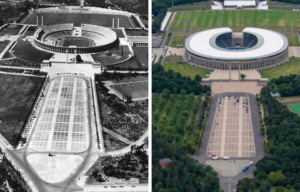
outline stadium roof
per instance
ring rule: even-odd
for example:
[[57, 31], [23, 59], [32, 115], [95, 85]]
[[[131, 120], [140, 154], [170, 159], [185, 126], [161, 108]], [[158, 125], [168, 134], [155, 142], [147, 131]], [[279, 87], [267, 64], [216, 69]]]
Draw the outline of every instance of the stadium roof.
[[256, 1], [254, 0], [237, 0], [239, 1], [235, 0], [225, 0], [224, 2], [224, 6], [236, 6], [240, 7], [245, 6], [256, 6]]
[[258, 41], [256, 45], [250, 48], [243, 49], [237, 50], [231, 50], [224, 48], [222, 48], [216, 45], [216, 38], [220, 35], [226, 33], [232, 33], [232, 30], [229, 28], [217, 28], [199, 32], [194, 34], [187, 39], [185, 47], [186, 51], [196, 56], [211, 59], [241, 60], [252, 59], [260, 59], [270, 57], [274, 55], [278, 54], [282, 52], [288, 48], [288, 41], [285, 36], [277, 32], [265, 29], [255, 28], [246, 28], [242, 31], [255, 35], [257, 37]]

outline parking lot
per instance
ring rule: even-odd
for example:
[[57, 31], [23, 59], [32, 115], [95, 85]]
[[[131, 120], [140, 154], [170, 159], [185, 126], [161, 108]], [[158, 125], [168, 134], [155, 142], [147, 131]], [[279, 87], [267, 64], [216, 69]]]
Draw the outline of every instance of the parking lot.
[[218, 103], [215, 111], [215, 115], [214, 120], [211, 126], [212, 126], [209, 143], [208, 142], [207, 156], [210, 157], [213, 155], [220, 157], [225, 157], [225, 156], [238, 158], [247, 157], [251, 157], [255, 156], [255, 148], [253, 134], [250, 104], [250, 101], [244, 96], [239, 96], [239, 102], [237, 102], [238, 97], [230, 96], [232, 97], [226, 96], [218, 98]]

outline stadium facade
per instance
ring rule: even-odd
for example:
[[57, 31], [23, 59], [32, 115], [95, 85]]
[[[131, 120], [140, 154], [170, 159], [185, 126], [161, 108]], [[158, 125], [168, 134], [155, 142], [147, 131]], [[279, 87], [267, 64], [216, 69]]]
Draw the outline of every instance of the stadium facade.
[[[75, 53], [80, 54], [95, 53], [105, 51], [117, 47], [119, 44], [119, 40], [115, 32], [108, 28], [95, 25], [87, 24], [82, 24], [81, 27], [76, 27], [72, 24], [58, 24], [44, 27], [40, 27], [34, 34], [34, 39], [35, 45], [41, 48], [52, 52], [65, 53]], [[73, 44], [69, 44], [65, 45], [61, 42], [66, 40], [68, 38], [74, 38]], [[90, 45], [82, 46], [87, 43], [78, 44], [79, 37], [81, 37], [81, 40], [88, 42], [88, 41], [92, 42]]]
[[211, 29], [199, 32], [192, 35], [186, 40], [185, 47], [185, 56], [189, 62], [193, 63], [202, 67], [213, 69], [230, 69], [234, 70], [243, 69], [256, 69], [269, 67], [278, 65], [288, 60], [288, 41], [285, 36], [277, 32], [265, 29], [255, 28], [246, 28], [241, 32], [234, 32], [229, 28], [217, 28], [215, 29]]

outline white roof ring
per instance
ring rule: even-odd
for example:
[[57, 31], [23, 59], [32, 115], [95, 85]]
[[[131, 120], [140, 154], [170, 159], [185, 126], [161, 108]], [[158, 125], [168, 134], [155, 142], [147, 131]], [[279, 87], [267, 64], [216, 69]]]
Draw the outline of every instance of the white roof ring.
[[252, 59], [255, 60], [259, 60], [264, 58], [268, 58], [279, 54], [285, 51], [288, 47], [288, 42], [287, 38], [283, 35], [277, 32], [265, 29], [248, 27], [250, 28], [244, 28], [243, 32], [249, 33], [256, 36], [258, 40], [257, 44], [251, 48], [247, 48], [238, 50], [231, 50], [224, 48], [218, 47], [215, 42], [215, 40], [219, 35], [227, 33], [232, 33], [232, 30], [229, 28], [218, 28], [206, 30], [196, 33], [190, 36], [186, 41], [185, 48], [187, 52], [197, 57], [216, 60], [220, 59], [229, 60], [236, 60], [236, 61]]

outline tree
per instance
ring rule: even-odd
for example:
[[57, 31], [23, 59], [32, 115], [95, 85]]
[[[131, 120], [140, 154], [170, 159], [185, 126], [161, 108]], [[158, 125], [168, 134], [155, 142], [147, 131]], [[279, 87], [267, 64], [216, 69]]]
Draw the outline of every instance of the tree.
[[294, 186], [294, 189], [298, 191], [300, 190], [300, 184], [298, 183], [297, 182]]
[[274, 172], [270, 172], [270, 174], [268, 176], [268, 181], [273, 185], [277, 184], [279, 181], [284, 181], [286, 177], [281, 171], [277, 171], [276, 173]]
[[80, 55], [76, 55], [76, 62], [79, 62], [77, 63], [82, 62], [83, 62], [83, 61]]
[[170, 90], [165, 88], [166, 89], [163, 89], [162, 93], [162, 97], [168, 99], [170, 98], [171, 91]]
[[242, 80], [247, 76], [244, 74], [240, 74], [240, 76], [242, 79]]
[[260, 172], [254, 177], [258, 180], [267, 180], [267, 174], [264, 172]]
[[178, 91], [176, 87], [173, 89], [173, 94], [178, 94]]
[[275, 192], [284, 192], [284, 188], [280, 186], [281, 187], [277, 187]]
[[182, 89], [180, 92], [181, 97], [182, 96], [185, 96], [187, 94], [186, 90]]
[[196, 74], [198, 75], [195, 75], [194, 79], [197, 83], [201, 81], [201, 79], [202, 79], [200, 75]]

